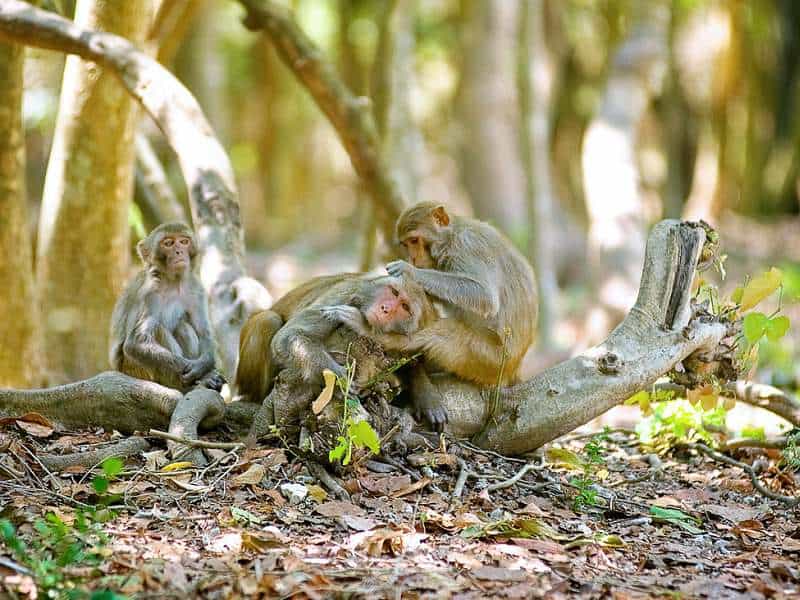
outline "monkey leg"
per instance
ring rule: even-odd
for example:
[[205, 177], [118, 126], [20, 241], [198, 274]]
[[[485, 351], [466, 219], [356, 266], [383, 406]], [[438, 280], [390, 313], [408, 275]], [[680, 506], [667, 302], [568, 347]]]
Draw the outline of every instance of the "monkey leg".
[[237, 366], [234, 385], [242, 400], [254, 403], [262, 402], [271, 390], [275, 373], [275, 366], [273, 362], [270, 348], [272, 340], [275, 334], [282, 326], [284, 322], [279, 314], [270, 310], [264, 310], [250, 317], [241, 331], [239, 349], [239, 360]]
[[[440, 368], [465, 380], [486, 386], [497, 385], [503, 365], [503, 342], [496, 333], [488, 329], [478, 330], [455, 319], [440, 319], [414, 335], [407, 348], [410, 352], [423, 351], [426, 360]], [[517, 374], [510, 369], [503, 369], [502, 383], [512, 380]]]
[[419, 364], [411, 367], [408, 376], [410, 383], [410, 393], [416, 419], [418, 420], [426, 419], [435, 431], [441, 432], [448, 419], [443, 397], [439, 391], [431, 382], [424, 365]]

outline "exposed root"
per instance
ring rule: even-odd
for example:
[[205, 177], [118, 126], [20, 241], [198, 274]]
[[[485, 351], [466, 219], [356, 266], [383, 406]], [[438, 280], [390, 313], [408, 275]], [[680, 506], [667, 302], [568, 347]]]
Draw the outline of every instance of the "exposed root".
[[148, 450], [150, 446], [147, 440], [141, 437], [130, 437], [95, 450], [67, 454], [63, 455], [45, 454], [38, 455], [38, 459], [47, 470], [53, 472], [58, 472], [70, 467], [79, 466], [89, 468], [96, 466], [108, 458], [113, 457], [125, 458]]

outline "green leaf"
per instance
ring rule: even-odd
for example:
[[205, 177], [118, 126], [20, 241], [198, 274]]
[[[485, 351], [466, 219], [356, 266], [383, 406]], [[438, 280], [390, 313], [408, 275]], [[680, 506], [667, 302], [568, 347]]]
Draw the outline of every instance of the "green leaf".
[[107, 492], [109, 485], [109, 480], [103, 477], [95, 477], [92, 481], [92, 486], [97, 494], [103, 494]]
[[766, 439], [765, 431], [763, 427], [747, 426], [742, 429], [741, 433], [741, 437], [751, 439], [760, 440], [762, 441]]
[[623, 402], [626, 406], [639, 404], [644, 401], [645, 402], [649, 401], [651, 395], [646, 391], [643, 390], [638, 392]]
[[123, 471], [124, 463], [122, 459], [118, 457], [110, 457], [101, 462], [101, 467], [105, 475], [110, 479], [116, 476]]
[[338, 445], [329, 451], [329, 461], [332, 462], [337, 461], [341, 461], [344, 456], [348, 446], [347, 441], [343, 436], [338, 436]]
[[556, 466], [570, 470], [574, 470], [583, 471], [586, 465], [582, 458], [574, 452], [563, 448], [551, 447], [546, 452], [546, 458], [548, 462]]
[[769, 320], [767, 316], [760, 312], [753, 312], [746, 315], [743, 320], [743, 333], [745, 337], [750, 344], [755, 344], [764, 335], [767, 324]]
[[348, 433], [355, 445], [362, 447], [367, 447], [374, 454], [380, 453], [380, 443], [378, 435], [369, 423], [365, 419], [357, 422], [352, 422], [348, 427]]
[[736, 287], [731, 295], [731, 300], [736, 304], [741, 304], [742, 299], [744, 291], [744, 287], [740, 286]]
[[695, 524], [700, 522], [699, 521], [677, 509], [662, 508], [657, 506], [650, 506], [650, 514], [654, 520], [667, 522], [681, 527], [690, 533], [695, 534], [703, 533], [702, 529], [698, 528]]
[[770, 295], [781, 285], [783, 277], [782, 270], [772, 267], [770, 270], [754, 278], [746, 285], [742, 294], [741, 303], [741, 310], [747, 310], [756, 306], [757, 304]]
[[784, 316], [778, 316], [769, 320], [766, 324], [765, 331], [767, 338], [771, 341], [776, 341], [784, 336], [787, 332], [790, 326], [790, 321], [788, 317]]

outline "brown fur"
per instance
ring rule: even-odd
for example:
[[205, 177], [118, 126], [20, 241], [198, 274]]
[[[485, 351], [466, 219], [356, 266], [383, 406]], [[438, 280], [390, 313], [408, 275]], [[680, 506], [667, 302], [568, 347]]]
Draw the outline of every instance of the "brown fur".
[[386, 267], [392, 275], [404, 274], [420, 283], [426, 292], [441, 303], [448, 316], [415, 335], [406, 350], [424, 352], [426, 359], [445, 371], [481, 385], [508, 384], [518, 381], [522, 360], [535, 338], [538, 306], [535, 279], [532, 267], [504, 236], [488, 224], [469, 218], [449, 215], [443, 206], [425, 201], [408, 208], [399, 218], [396, 227], [398, 241], [405, 247], [415, 266], [399, 260]]

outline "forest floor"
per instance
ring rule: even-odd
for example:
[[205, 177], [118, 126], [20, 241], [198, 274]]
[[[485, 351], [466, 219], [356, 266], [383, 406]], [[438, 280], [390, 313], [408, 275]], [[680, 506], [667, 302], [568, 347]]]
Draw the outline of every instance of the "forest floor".
[[[330, 497], [286, 447], [263, 447], [248, 452], [212, 450], [210, 467], [183, 471], [166, 469], [166, 450], [156, 448], [142, 457], [129, 459], [107, 488], [92, 485], [92, 475], [80, 468], [56, 476], [44, 472], [35, 455], [81, 450], [107, 441], [106, 434], [76, 433], [56, 435], [40, 424], [7, 420], [0, 432], [0, 517], [14, 523], [17, 532], [0, 547], [0, 593], [19, 598], [32, 582], [22, 563], [41, 575], [51, 554], [67, 566], [58, 569], [60, 586], [74, 577], [91, 589], [106, 587], [136, 598], [582, 598], [800, 598], [800, 511], [756, 494], [745, 473], [689, 451], [656, 454], [640, 446], [635, 435], [622, 429], [595, 436], [574, 434], [549, 445], [529, 461], [532, 465], [516, 483], [508, 482], [527, 462], [503, 457], [455, 441], [411, 462], [399, 461], [391, 472], [374, 472], [376, 465], [366, 462], [343, 480], [352, 500], [343, 501]], [[760, 463], [765, 484], [786, 494], [797, 493], [797, 476], [777, 469], [773, 454], [751, 450], [739, 458]], [[102, 525], [108, 537], [98, 543], [78, 515], [82, 512], [98, 523], [107, 511], [84, 508], [114, 494], [114, 515]], [[465, 463], [470, 473], [459, 499], [452, 493]], [[59, 559], [65, 539], [84, 549]], [[12, 550], [17, 540], [26, 544], [21, 554]], [[488, 487], [501, 481], [508, 485], [492, 491]]]

